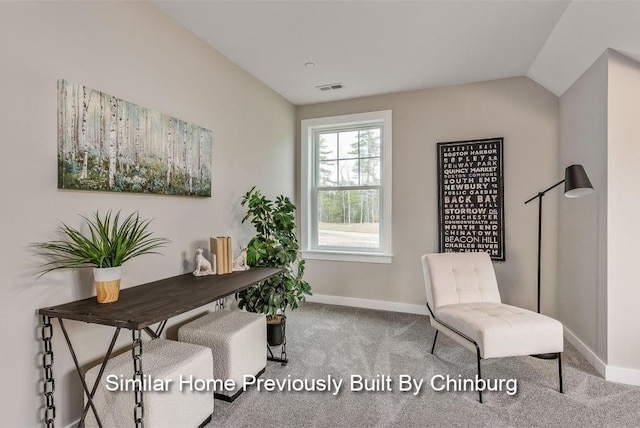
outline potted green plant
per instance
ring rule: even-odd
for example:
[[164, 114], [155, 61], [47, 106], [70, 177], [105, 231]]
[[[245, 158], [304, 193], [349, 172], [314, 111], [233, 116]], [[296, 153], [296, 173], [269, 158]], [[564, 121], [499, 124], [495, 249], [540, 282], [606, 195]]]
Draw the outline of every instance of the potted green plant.
[[40, 271], [40, 276], [52, 271], [60, 269], [73, 269], [89, 267], [93, 267], [94, 281], [96, 288], [98, 303], [110, 303], [118, 300], [120, 285], [122, 264], [135, 257], [145, 254], [158, 254], [157, 249], [166, 245], [170, 240], [163, 238], [154, 238], [149, 230], [150, 220], [141, 220], [137, 211], [129, 215], [121, 223], [120, 218], [120, 210], [114, 215], [110, 209], [103, 217], [98, 211], [90, 218], [82, 216], [88, 229], [85, 233], [64, 223], [58, 229], [62, 239], [32, 244], [37, 254], [49, 260]]
[[238, 294], [238, 308], [267, 315], [267, 333], [268, 343], [273, 346], [281, 345], [285, 319], [284, 314], [286, 309], [297, 309], [305, 300], [305, 295], [311, 295], [311, 287], [303, 278], [306, 262], [300, 258], [298, 241], [296, 236], [295, 209], [289, 198], [281, 195], [274, 201], [267, 199], [254, 187], [242, 197], [241, 205], [247, 207], [247, 213], [242, 222], [249, 220], [255, 228], [257, 233], [250, 241], [247, 247], [247, 263], [251, 266], [278, 267], [284, 269], [283, 273], [260, 283]]

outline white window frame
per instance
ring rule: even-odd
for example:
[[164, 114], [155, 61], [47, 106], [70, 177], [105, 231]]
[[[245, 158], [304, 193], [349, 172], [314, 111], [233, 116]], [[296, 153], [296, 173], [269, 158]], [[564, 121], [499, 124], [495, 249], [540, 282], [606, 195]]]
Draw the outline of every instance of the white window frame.
[[[392, 110], [384, 110], [365, 113], [301, 120], [301, 205], [300, 209], [301, 217], [301, 247], [303, 258], [310, 259], [378, 263], [391, 263], [392, 259], [392, 162], [391, 158], [392, 150]], [[314, 243], [318, 225], [313, 210], [316, 205], [314, 201], [317, 196], [317, 192], [314, 187], [317, 161], [314, 146], [314, 132], [321, 130], [342, 127], [356, 127], [368, 125], [378, 125], [382, 126], [381, 135], [381, 200], [380, 223], [380, 248], [376, 249], [357, 248], [351, 249], [342, 248], [338, 249], [319, 248]]]

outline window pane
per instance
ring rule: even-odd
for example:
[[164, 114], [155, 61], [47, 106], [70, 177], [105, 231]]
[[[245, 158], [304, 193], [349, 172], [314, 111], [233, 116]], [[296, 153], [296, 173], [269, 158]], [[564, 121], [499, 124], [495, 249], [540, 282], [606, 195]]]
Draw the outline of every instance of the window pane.
[[360, 157], [380, 157], [380, 128], [371, 129], [360, 131]]
[[330, 247], [380, 248], [380, 192], [377, 188], [368, 190], [333, 190], [319, 191], [318, 198], [318, 245]]
[[339, 133], [339, 159], [352, 159], [358, 157], [358, 131], [347, 131]]
[[338, 172], [337, 165], [338, 165], [337, 161], [320, 161], [319, 164], [319, 174], [318, 178], [320, 187], [328, 187], [337, 185]]
[[338, 163], [339, 171], [339, 186], [353, 186], [358, 185], [358, 159], [352, 160], [340, 160]]
[[319, 160], [333, 160], [337, 159], [337, 133], [333, 132], [334, 133], [321, 133], [318, 135], [319, 141]]
[[380, 158], [373, 158], [371, 159], [360, 159], [360, 185], [380, 185]]

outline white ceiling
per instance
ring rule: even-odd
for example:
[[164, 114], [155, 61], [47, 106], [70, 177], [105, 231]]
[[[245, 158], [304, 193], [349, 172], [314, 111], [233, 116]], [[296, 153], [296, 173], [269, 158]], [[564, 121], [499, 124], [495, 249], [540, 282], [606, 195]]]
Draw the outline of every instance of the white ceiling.
[[[209, 44], [294, 104], [300, 105], [393, 92], [518, 76], [528, 76], [559, 96], [608, 48], [612, 48], [636, 60], [640, 60], [640, 1], [600, 1], [514, 0], [492, 1], [484, 0], [408, 1], [398, 0], [376, 1], [267, 1], [205, 1], [153, 0], [155, 5]], [[316, 86], [342, 82], [344, 89], [321, 92]], [[307, 62], [316, 63], [314, 68], [304, 67]]]

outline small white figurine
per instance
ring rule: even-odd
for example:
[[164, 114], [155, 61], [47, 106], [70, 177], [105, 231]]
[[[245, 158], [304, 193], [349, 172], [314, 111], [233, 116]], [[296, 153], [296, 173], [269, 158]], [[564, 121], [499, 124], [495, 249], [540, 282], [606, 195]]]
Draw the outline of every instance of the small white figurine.
[[195, 263], [196, 261], [196, 267], [193, 273], [194, 276], [202, 276], [215, 274], [212, 268], [212, 264], [203, 256], [203, 249], [197, 249], [196, 252]]
[[241, 250], [239, 254], [234, 258], [232, 267], [232, 271], [245, 271], [249, 269], [250, 268], [247, 264], [247, 247], [245, 246], [241, 246]]

